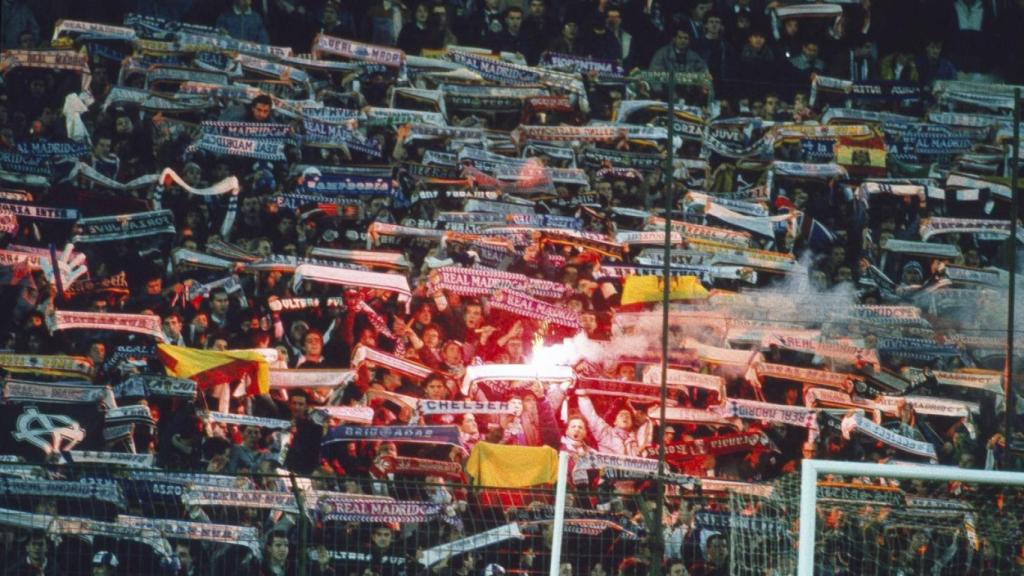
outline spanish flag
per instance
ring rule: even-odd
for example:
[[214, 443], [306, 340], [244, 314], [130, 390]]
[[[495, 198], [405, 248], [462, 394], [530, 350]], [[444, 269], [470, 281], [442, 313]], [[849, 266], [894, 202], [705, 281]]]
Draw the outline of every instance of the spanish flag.
[[199, 389], [204, 389], [221, 384], [229, 384], [249, 377], [246, 393], [252, 395], [269, 393], [269, 366], [266, 360], [259, 352], [250, 350], [214, 351], [196, 349], [165, 344], [158, 344], [157, 349], [158, 356], [164, 364], [169, 375], [192, 380], [197, 383]]
[[834, 149], [836, 162], [846, 168], [852, 178], [886, 177], [886, 169], [887, 151], [884, 138], [876, 134], [870, 137], [843, 136], [838, 138]]
[[[662, 276], [638, 276], [634, 275], [626, 277], [620, 304], [625, 305], [640, 303], [656, 303], [662, 301], [664, 286]], [[669, 301], [686, 300], [703, 300], [708, 298], [708, 292], [701, 284], [698, 277], [693, 276], [671, 277], [669, 296]]]

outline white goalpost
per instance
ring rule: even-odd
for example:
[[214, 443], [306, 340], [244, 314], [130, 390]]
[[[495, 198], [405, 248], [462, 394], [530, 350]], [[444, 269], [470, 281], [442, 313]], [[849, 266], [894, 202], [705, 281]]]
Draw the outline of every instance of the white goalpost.
[[[825, 475], [833, 475], [851, 478], [871, 477], [887, 479], [957, 483], [968, 485], [985, 485], [1006, 490], [1024, 490], [1024, 473], [963, 469], [949, 466], [872, 464], [855, 462], [819, 460], [803, 460], [802, 465], [800, 491], [798, 561], [798, 576], [810, 576], [814, 575], [816, 547], [820, 478]], [[990, 505], [995, 507], [994, 498]]]

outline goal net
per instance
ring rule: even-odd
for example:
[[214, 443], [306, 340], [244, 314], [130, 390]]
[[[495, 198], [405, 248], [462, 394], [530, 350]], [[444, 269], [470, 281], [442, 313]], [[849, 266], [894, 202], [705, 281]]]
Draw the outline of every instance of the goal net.
[[792, 519], [791, 505], [799, 503], [796, 571], [790, 564], [791, 558], [765, 562], [757, 574], [842, 575], [963, 575], [967, 574], [1014, 575], [1024, 574], [1024, 474], [964, 469], [930, 465], [897, 465], [805, 460], [798, 491], [782, 485], [773, 493], [774, 501], [765, 506]]

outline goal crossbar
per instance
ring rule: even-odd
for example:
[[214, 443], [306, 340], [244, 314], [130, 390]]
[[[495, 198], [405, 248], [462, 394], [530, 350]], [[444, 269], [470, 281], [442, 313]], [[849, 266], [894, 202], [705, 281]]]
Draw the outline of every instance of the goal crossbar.
[[833, 474], [851, 476], [876, 476], [890, 478], [918, 480], [947, 481], [954, 480], [970, 483], [1024, 486], [1024, 473], [965, 469], [948, 466], [931, 465], [913, 466], [808, 459], [802, 461], [800, 493], [800, 509], [798, 563], [798, 576], [813, 576], [816, 527], [817, 516], [816, 511], [817, 483], [820, 474]]

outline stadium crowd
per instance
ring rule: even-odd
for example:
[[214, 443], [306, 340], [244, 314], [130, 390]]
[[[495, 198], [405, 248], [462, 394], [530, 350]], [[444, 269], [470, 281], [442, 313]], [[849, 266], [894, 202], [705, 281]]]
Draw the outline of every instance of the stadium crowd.
[[[5, 575], [224, 574], [291, 575], [538, 574], [548, 571], [558, 450], [573, 454], [562, 574], [644, 574], [654, 565], [669, 575], [793, 574], [793, 526], [743, 533], [735, 494], [767, 499], [808, 458], [1022, 470], [1024, 435], [1003, 436], [1005, 336], [1011, 208], [1013, 84], [1024, 84], [1024, 0], [787, 3], [741, 0], [394, 1], [390, 0], [3, 0], [0, 115], [0, 541]], [[849, 547], [849, 533], [867, 550], [885, 519], [854, 513], [884, 487], [849, 482], [830, 516], [818, 569], [821, 574], [1019, 574], [1024, 568], [1022, 495], [1007, 488], [980, 524], [1004, 536], [978, 539], [972, 527], [902, 526], [870, 562]], [[664, 551], [651, 542], [654, 474], [662, 438], [669, 468]], [[963, 497], [962, 486], [898, 485], [902, 510]], [[671, 300], [666, 417], [661, 417], [661, 301], [666, 285]], [[777, 548], [753, 565], [732, 566], [741, 534]], [[671, 225], [669, 280], [662, 251]]]

